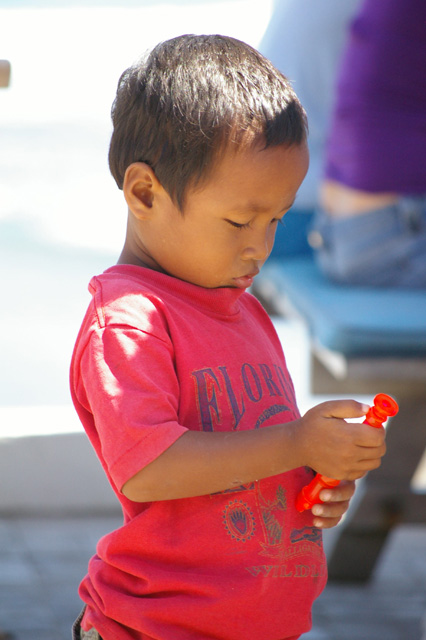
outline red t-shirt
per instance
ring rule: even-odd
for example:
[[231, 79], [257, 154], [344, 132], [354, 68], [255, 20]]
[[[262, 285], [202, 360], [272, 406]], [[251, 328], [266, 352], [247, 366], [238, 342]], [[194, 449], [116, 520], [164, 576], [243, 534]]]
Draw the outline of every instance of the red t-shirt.
[[294, 639], [311, 628], [311, 605], [326, 583], [326, 567], [320, 530], [313, 528], [311, 512], [298, 513], [294, 507], [296, 494], [313, 476], [304, 467], [232, 490], [194, 498], [146, 503], [131, 502], [120, 491], [127, 480], [157, 457], [188, 429], [203, 431], [228, 431], [260, 428], [297, 419], [299, 414], [281, 346], [269, 317], [254, 296], [237, 288], [206, 289], [138, 266], [116, 266], [90, 281], [92, 299], [77, 340], [71, 368], [71, 388], [76, 409], [124, 511], [124, 526], [101, 539], [79, 591], [87, 607], [82, 626], [87, 630], [93, 627], [107, 640], [207, 640], [271, 640]]

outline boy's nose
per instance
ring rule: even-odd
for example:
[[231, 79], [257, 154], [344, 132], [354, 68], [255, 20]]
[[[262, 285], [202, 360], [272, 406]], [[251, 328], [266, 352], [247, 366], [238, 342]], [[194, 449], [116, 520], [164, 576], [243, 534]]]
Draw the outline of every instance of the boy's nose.
[[243, 251], [243, 258], [263, 262], [268, 258], [272, 250], [275, 234], [275, 230], [268, 229], [267, 233], [259, 233], [252, 236]]

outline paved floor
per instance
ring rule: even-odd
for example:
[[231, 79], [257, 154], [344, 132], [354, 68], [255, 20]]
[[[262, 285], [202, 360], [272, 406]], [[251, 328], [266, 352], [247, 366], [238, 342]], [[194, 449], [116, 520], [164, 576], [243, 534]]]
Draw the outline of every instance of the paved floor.
[[[99, 537], [120, 523], [119, 516], [86, 518], [3, 518], [0, 522], [0, 627], [16, 640], [70, 640], [70, 626], [80, 610], [77, 586], [86, 569], [87, 562]], [[315, 605], [313, 630], [302, 640], [421, 640], [421, 619], [426, 613], [426, 525], [397, 528], [382, 556], [372, 581], [367, 586], [330, 584]]]

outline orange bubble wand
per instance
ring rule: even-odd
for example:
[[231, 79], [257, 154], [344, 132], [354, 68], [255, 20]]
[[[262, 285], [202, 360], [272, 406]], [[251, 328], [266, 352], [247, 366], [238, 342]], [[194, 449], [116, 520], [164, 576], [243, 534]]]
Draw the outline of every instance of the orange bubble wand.
[[[310, 483], [301, 490], [296, 499], [296, 507], [299, 512], [310, 509], [315, 504], [323, 502], [319, 497], [320, 492], [325, 488], [335, 487], [341, 482], [317, 473]], [[382, 428], [385, 421], [390, 417], [396, 415], [399, 409], [397, 402], [391, 397], [385, 394], [379, 394], [375, 396], [373, 405], [368, 411], [365, 418], [364, 423], [376, 428]]]

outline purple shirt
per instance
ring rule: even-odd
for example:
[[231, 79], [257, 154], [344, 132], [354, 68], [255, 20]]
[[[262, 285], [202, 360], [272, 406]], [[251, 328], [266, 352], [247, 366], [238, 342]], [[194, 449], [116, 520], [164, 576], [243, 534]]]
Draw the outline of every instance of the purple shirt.
[[351, 187], [367, 191], [412, 194], [426, 194], [426, 0], [366, 0], [351, 25], [338, 77], [336, 100], [326, 152], [325, 176]]

